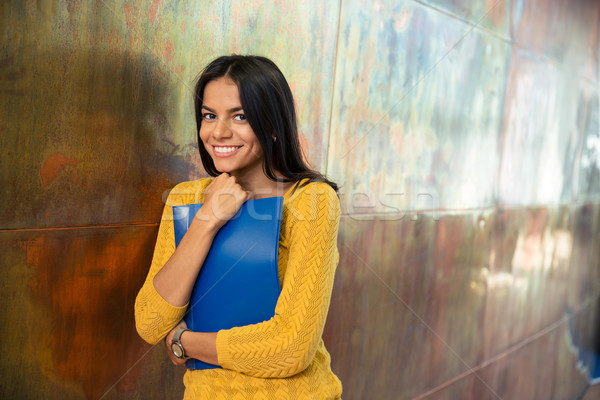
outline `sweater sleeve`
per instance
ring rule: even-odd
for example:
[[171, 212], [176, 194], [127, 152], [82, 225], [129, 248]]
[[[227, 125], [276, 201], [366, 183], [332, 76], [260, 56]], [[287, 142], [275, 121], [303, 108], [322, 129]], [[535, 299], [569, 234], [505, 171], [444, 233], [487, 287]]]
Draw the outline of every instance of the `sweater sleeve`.
[[328, 311], [335, 271], [339, 258], [337, 247], [337, 237], [340, 213], [339, 202], [336, 194], [329, 185], [322, 183], [311, 183], [300, 190], [289, 203], [287, 209], [286, 228], [289, 232], [289, 254], [281, 293], [276, 306], [274, 317], [262, 323], [218, 331], [217, 339], [217, 351], [219, 363], [222, 367], [257, 377], [270, 377], [281, 378], [291, 376], [305, 370], [312, 360], [321, 339]]
[[153, 281], [155, 276], [170, 258], [175, 250], [175, 245], [172, 207], [176, 205], [197, 203], [203, 201], [203, 191], [210, 181], [205, 179], [197, 181], [184, 182], [174, 187], [168, 196], [159, 227], [157, 239], [149, 272], [145, 281], [137, 296], [135, 303], [135, 316], [136, 328], [142, 339], [151, 344], [155, 344], [162, 340], [182, 319], [187, 309], [187, 304], [178, 308], [170, 304], [156, 291]]

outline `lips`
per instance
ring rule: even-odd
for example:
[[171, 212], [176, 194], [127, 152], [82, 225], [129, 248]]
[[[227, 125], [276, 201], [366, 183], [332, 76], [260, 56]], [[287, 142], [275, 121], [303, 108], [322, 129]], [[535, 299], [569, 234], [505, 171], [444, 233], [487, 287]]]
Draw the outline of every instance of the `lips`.
[[214, 154], [215, 156], [220, 157], [227, 157], [232, 155], [236, 153], [242, 146], [213, 146]]

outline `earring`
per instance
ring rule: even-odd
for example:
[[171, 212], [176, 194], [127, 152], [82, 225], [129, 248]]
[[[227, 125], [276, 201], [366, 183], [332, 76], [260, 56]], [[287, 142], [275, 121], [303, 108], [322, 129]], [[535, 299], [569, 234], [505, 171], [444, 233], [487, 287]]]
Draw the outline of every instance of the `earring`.
[[276, 136], [273, 135], [272, 138], [275, 143], [277, 139]]

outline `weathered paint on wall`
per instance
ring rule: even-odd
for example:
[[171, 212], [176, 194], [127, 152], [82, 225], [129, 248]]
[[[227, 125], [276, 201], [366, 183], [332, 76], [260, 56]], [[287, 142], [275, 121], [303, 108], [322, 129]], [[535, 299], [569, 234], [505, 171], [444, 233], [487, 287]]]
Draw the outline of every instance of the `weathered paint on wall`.
[[569, 202], [576, 196], [574, 181], [574, 161], [581, 136], [581, 110], [586, 107], [584, 93], [589, 83], [563, 71], [534, 55], [515, 48], [511, 58], [511, 67], [506, 93], [509, 100], [506, 105], [502, 137], [503, 157], [499, 180], [499, 202], [511, 205], [554, 204]]
[[261, 53], [275, 60], [290, 82], [296, 98], [303, 144], [312, 164], [341, 184], [340, 262], [324, 339], [331, 354], [333, 371], [342, 379], [345, 399], [418, 399], [577, 398], [587, 387], [586, 365], [578, 359], [580, 350], [593, 346], [600, 288], [600, 250], [599, 3], [592, 1], [499, 0], [255, 1], [183, 2], [166, 0], [122, 1], [3, 2], [0, 6], [2, 52], [0, 58], [0, 192], [5, 205], [0, 208], [0, 265], [4, 278], [0, 284], [0, 398], [97, 399], [182, 398], [182, 370], [172, 367], [161, 345], [150, 347], [137, 338], [133, 325], [133, 302], [149, 265], [164, 195], [176, 182], [203, 176], [196, 150], [191, 94], [195, 75], [211, 58], [228, 53]]
[[[454, 17], [471, 24], [476, 25], [480, 28], [506, 38], [510, 38], [510, 28], [511, 14], [515, 9], [519, 9], [522, 2], [507, 0], [419, 0], [419, 3], [426, 4], [444, 13], [447, 13]], [[529, 4], [534, 2], [528, 1]]]
[[302, 141], [316, 169], [324, 167], [335, 48], [338, 12], [335, 4], [311, 6], [294, 2], [258, 2], [249, 10], [247, 2], [229, 1], [215, 3], [154, 1], [139, 5], [135, 2], [53, 2], [25, 3], [17, 1], [0, 5], [0, 15], [5, 27], [0, 117], [4, 134], [0, 138], [2, 149], [9, 149], [0, 160], [0, 174], [10, 206], [2, 208], [0, 219], [2, 228], [113, 223], [155, 222], [163, 206], [161, 192], [180, 181], [202, 176], [196, 143], [192, 90], [195, 76], [207, 62], [222, 54], [249, 53], [266, 54], [278, 63], [288, 78], [298, 100]]
[[[541, 209], [493, 211], [446, 216], [437, 221], [427, 218], [397, 222], [380, 220], [358, 221], [348, 216], [343, 218], [340, 242], [342, 268], [336, 279], [332, 310], [326, 332], [326, 343], [331, 344], [334, 370], [339, 372], [351, 398], [498, 398], [553, 398], [570, 398], [588, 385], [585, 375], [577, 369], [578, 351], [571, 335], [594, 330], [589, 314], [597, 298], [599, 271], [589, 271], [590, 259], [579, 259], [597, 256], [598, 238], [579, 227], [579, 210], [574, 216], [567, 206], [555, 210]], [[569, 317], [578, 324], [577, 330], [566, 322]], [[583, 276], [590, 280], [584, 289]], [[387, 243], [384, 250], [378, 243]]]
[[365, 2], [355, 1], [343, 8], [339, 49], [341, 60], [349, 60], [337, 66], [328, 172], [344, 186], [343, 208], [347, 214], [395, 214], [417, 209], [462, 209], [493, 205], [498, 188], [496, 178], [499, 162], [498, 131], [501, 124], [509, 46], [504, 42], [467, 27], [462, 23], [412, 1]]
[[[4, 303], [19, 298], [18, 306], [1, 311], [3, 360], [0, 398], [140, 398], [171, 398], [182, 392], [181, 371], [170, 366], [161, 346], [151, 350], [134, 333], [132, 303], [147, 271], [165, 192], [177, 182], [202, 176], [196, 144], [191, 92], [196, 74], [211, 58], [232, 52], [264, 54], [275, 60], [285, 73], [296, 95], [302, 141], [315, 167], [323, 170], [326, 145], [338, 18], [338, 4], [262, 1], [251, 4], [242, 1], [208, 2], [153, 1], [149, 2], [11, 2], [0, 4], [3, 49], [0, 65], [0, 148], [0, 175], [4, 205], [0, 210], [4, 278], [0, 293]], [[31, 328], [22, 351], [22, 338], [8, 328], [17, 325]]]
[[[57, 229], [38, 231], [0, 232], [0, 250], [2, 254], [2, 270], [7, 279], [3, 280], [0, 292], [6, 308], [1, 314], [0, 347], [7, 358], [2, 363], [2, 398], [20, 399], [43, 398], [84, 398], [99, 399], [113, 384], [118, 391], [131, 391], [137, 389], [145, 367], [139, 360], [151, 359], [153, 350], [140, 340], [132, 323], [135, 294], [143, 282], [156, 237], [155, 226]], [[164, 362], [158, 362], [152, 370], [177, 380], [179, 374]], [[171, 388], [180, 386], [180, 382], [164, 382]], [[15, 331], [28, 332], [21, 335]]]

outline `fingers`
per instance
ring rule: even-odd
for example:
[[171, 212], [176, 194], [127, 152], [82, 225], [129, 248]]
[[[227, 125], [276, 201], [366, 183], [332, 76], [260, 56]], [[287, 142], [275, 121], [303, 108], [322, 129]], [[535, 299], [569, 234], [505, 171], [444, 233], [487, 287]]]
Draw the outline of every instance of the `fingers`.
[[171, 347], [171, 342], [169, 341], [165, 341], [167, 354], [169, 357], [172, 363], [177, 366], [185, 364], [186, 360], [178, 358], [173, 354]]
[[173, 328], [165, 338], [165, 343], [167, 354], [174, 365], [178, 366], [185, 364], [186, 360], [178, 358], [174, 355], [171, 346], [172, 342], [172, 338], [176, 330], [181, 327], [187, 327], [186, 321], [182, 320], [178, 325]]
[[201, 209], [202, 212], [196, 215], [199, 219], [209, 219], [214, 221], [218, 221], [217, 225], [223, 225], [235, 215], [244, 203], [251, 197], [251, 193], [247, 191], [238, 183], [236, 178], [226, 173], [223, 173], [216, 177], [207, 187], [205, 191], [205, 195], [204, 204]]
[[249, 193], [237, 182], [237, 178], [226, 173], [222, 173], [215, 178], [213, 180], [205, 189], [205, 199], [209, 198], [209, 197], [215, 193], [223, 192], [226, 193]]

